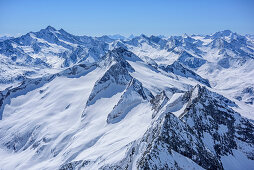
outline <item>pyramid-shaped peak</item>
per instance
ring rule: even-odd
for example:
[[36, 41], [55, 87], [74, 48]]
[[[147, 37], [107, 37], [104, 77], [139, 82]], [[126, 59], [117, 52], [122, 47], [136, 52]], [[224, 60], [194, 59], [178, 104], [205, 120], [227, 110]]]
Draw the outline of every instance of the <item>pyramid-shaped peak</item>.
[[45, 30], [52, 31], [57, 31], [55, 28], [49, 25], [50, 26], [47, 26]]
[[186, 33], [185, 33], [181, 36], [184, 38], [188, 38], [190, 36]]
[[68, 33], [62, 28], [58, 31], [62, 33]]

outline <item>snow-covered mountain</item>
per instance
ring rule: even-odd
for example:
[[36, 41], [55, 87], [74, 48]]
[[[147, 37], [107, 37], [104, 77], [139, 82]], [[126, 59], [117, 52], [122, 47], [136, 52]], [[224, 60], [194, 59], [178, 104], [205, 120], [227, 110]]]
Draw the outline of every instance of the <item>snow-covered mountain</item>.
[[153, 36], [140, 35], [127, 39], [115, 38], [107, 36], [98, 37], [76, 36], [68, 33], [62, 29], [58, 30], [50, 26], [37, 32], [31, 32], [20, 37], [8, 39], [0, 42], [0, 145], [0, 169], [134, 169], [253, 169], [254, 165], [254, 78], [254, 45], [251, 36], [243, 36], [228, 30], [215, 33], [211, 35]]
[[119, 40], [123, 40], [127, 39], [127, 38], [119, 34], [114, 34], [116, 35], [108, 35], [108, 37], [112, 38], [110, 39]]
[[15, 37], [7, 36], [1, 36], [0, 38], [0, 42], [10, 39], [11, 39]]
[[50, 26], [37, 32], [31, 32], [18, 38], [10, 39], [0, 42], [1, 68], [1, 75], [0, 79], [1, 83], [11, 82], [17, 80], [23, 79], [27, 76], [39, 75], [43, 75], [47, 73], [51, 74], [52, 73], [59, 72], [61, 68], [65, 68], [77, 63], [93, 63], [99, 60], [109, 49], [109, 42], [114, 41], [108, 37], [100, 37], [96, 38], [87, 36], [75, 36], [68, 33], [62, 29], [58, 30]]

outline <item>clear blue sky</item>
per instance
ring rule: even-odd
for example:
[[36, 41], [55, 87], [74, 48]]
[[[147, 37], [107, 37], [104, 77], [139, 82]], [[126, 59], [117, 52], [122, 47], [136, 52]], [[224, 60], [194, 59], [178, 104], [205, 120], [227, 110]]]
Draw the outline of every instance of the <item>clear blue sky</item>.
[[209, 34], [221, 30], [229, 29], [242, 34], [254, 34], [254, 0], [127, 0], [50, 0], [0, 0], [0, 35], [7, 34], [15, 35], [20, 34], [24, 34], [30, 31], [37, 31], [50, 25], [58, 29], [62, 28], [71, 33], [78, 35], [88, 35], [97, 36], [105, 34], [121, 34], [126, 36], [131, 34], [138, 35], [142, 33], [149, 35], [156, 35], [160, 34], [165, 35], [180, 35], [184, 33], [191, 34]]

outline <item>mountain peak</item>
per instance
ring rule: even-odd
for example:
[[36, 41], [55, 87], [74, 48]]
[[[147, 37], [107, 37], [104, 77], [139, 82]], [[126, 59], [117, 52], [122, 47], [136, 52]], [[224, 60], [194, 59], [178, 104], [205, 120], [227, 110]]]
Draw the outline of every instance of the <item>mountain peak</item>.
[[68, 33], [63, 29], [62, 28], [58, 31], [61, 32], [63, 32]]
[[49, 25], [49, 26], [46, 27], [46, 30], [51, 31], [57, 31], [55, 28]]
[[185, 33], [181, 36], [184, 38], [188, 38], [189, 37], [188, 34]]
[[148, 39], [148, 38], [145, 34], [141, 34], [140, 36], [141, 38]]
[[132, 39], [136, 37], [132, 34], [128, 37], [128, 39]]
[[234, 33], [230, 30], [222, 30], [224, 31], [220, 31], [213, 34], [212, 37], [216, 38], [225, 37], [232, 35]]
[[224, 30], [219, 32], [223, 33], [224, 35], [228, 35], [232, 33], [234, 33], [230, 30]]

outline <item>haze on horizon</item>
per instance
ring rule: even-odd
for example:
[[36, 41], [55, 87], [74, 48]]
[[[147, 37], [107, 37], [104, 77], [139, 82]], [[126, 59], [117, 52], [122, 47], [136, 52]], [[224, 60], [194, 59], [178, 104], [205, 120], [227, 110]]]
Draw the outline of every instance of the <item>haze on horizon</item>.
[[15, 36], [32, 31], [37, 31], [50, 25], [58, 29], [62, 28], [68, 32], [77, 35], [87, 35], [96, 36], [118, 34], [128, 36], [132, 34], [137, 35], [143, 34], [150, 35], [181, 35], [185, 33], [190, 34], [210, 34], [218, 31], [227, 29], [242, 34], [254, 34], [254, 24], [253, 20], [254, 16], [253, 9], [254, 5], [254, 1], [250, 0], [221, 0], [206, 1], [198, 0], [192, 1], [184, 0], [180, 1], [172, 0], [157, 0], [159, 1], [145, 0], [136, 1], [134, 0], [124, 1], [110, 0], [106, 1], [100, 0], [94, 1], [90, 0], [86, 1], [78, 0], [73, 1], [61, 0], [49, 1], [51, 0], [39, 0], [35, 1], [31, 0], [0, 0], [0, 35], [10, 35]]

